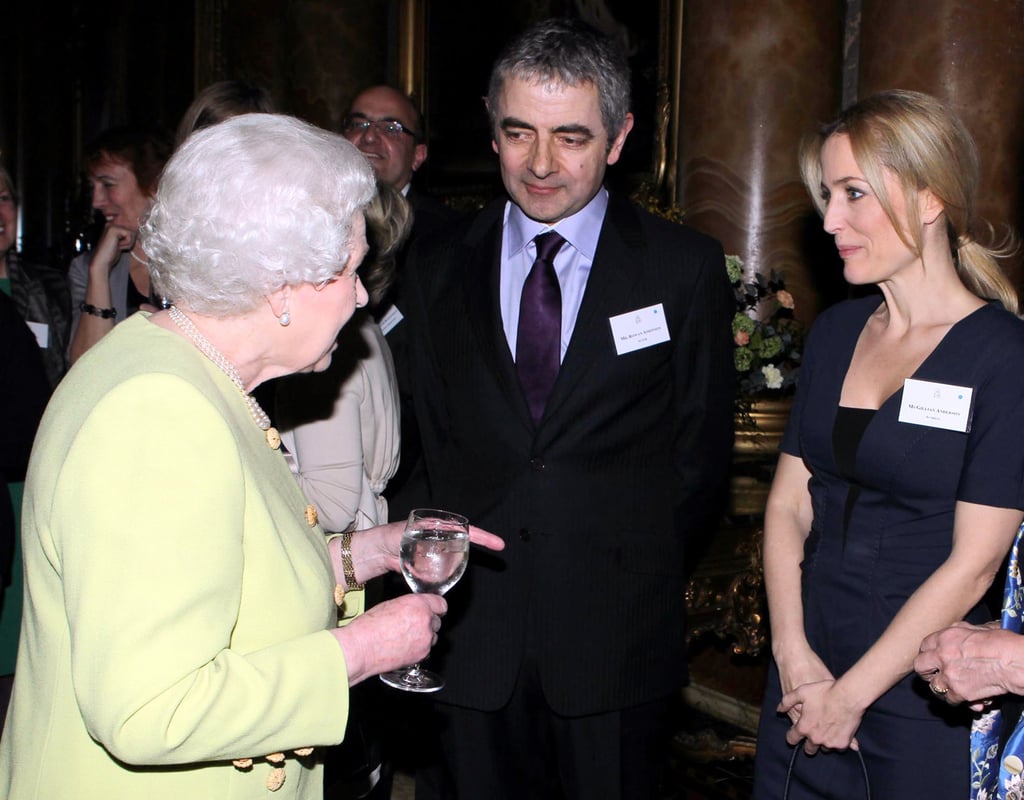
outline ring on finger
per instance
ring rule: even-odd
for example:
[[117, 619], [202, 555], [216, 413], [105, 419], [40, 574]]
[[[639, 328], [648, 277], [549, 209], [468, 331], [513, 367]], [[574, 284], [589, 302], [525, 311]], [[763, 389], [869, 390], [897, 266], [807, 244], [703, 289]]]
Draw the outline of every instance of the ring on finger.
[[940, 696], [944, 696], [948, 693], [949, 689], [945, 687], [940, 687], [933, 683], [929, 683], [930, 688], [933, 693]]

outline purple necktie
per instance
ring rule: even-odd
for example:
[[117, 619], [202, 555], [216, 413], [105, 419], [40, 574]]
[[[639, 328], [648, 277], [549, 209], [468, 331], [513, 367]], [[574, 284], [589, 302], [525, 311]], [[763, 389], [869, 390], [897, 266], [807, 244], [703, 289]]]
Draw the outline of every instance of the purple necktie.
[[549, 231], [535, 237], [537, 256], [524, 284], [521, 299], [516, 347], [516, 364], [521, 384], [533, 418], [536, 423], [543, 414], [546, 402], [558, 374], [560, 363], [561, 325], [561, 293], [553, 261], [565, 241], [556, 231]]

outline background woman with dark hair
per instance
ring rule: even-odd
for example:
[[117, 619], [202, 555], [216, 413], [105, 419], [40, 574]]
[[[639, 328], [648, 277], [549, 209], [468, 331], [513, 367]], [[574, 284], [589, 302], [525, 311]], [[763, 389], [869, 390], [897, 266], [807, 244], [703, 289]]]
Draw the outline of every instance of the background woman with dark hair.
[[69, 269], [72, 319], [69, 355], [73, 363], [117, 324], [142, 307], [149, 307], [151, 294], [148, 264], [138, 237], [140, 224], [152, 201], [161, 171], [171, 152], [171, 142], [161, 131], [123, 127], [105, 131], [87, 147], [86, 163], [92, 194], [92, 207], [104, 216], [105, 226], [98, 242], [92, 251], [75, 257]]

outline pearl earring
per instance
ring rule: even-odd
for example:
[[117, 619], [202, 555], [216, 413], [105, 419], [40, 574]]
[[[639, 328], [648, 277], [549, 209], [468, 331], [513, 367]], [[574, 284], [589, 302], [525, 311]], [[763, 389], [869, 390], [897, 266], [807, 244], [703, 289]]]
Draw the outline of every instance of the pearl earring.
[[286, 309], [279, 317], [279, 323], [282, 327], [286, 327], [291, 323], [290, 314]]

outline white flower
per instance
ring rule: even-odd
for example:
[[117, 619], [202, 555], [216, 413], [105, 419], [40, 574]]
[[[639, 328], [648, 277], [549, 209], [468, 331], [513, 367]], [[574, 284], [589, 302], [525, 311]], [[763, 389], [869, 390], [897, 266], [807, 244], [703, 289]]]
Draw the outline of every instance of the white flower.
[[774, 364], [769, 364], [761, 367], [761, 371], [765, 379], [767, 388], [772, 389], [778, 389], [782, 388], [783, 382], [783, 376], [780, 370]]

